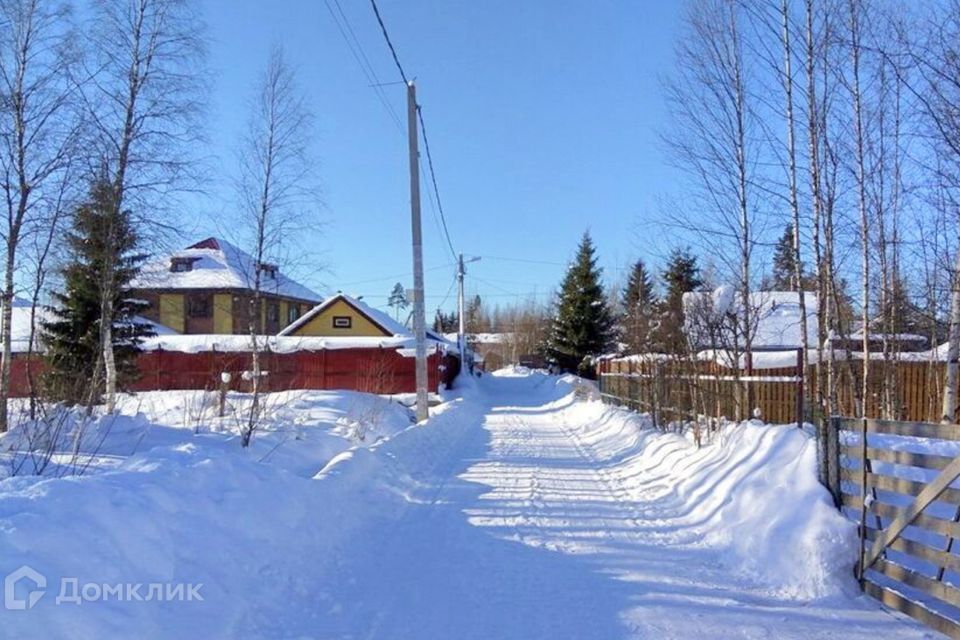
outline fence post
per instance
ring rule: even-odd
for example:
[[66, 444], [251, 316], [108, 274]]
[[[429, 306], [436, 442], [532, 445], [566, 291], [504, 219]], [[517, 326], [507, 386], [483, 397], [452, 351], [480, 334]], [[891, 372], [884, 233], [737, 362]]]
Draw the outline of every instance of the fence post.
[[606, 395], [607, 391], [604, 388], [604, 375], [606, 374], [607, 364], [607, 360], [601, 360], [597, 365], [597, 386], [600, 390], [600, 400], [606, 403], [607, 399]]
[[660, 374], [660, 366], [659, 361], [655, 359], [653, 363], [652, 398], [652, 404], [651, 411], [654, 428], [660, 427], [660, 400], [659, 396]]
[[839, 442], [840, 418], [833, 416], [824, 416], [821, 420], [820, 434], [824, 441], [822, 448], [823, 456], [820, 467], [820, 481], [830, 492], [837, 508], [841, 507], [840, 474], [840, 461]]
[[232, 376], [229, 372], [223, 371], [220, 375], [219, 398], [219, 405], [218, 414], [221, 418], [225, 416], [227, 395]]
[[802, 347], [797, 350], [797, 366], [796, 373], [797, 381], [796, 404], [797, 427], [802, 429], [804, 422], [804, 410], [805, 400], [804, 396], [805, 392], [804, 385], [805, 368], [804, 355], [805, 351]]

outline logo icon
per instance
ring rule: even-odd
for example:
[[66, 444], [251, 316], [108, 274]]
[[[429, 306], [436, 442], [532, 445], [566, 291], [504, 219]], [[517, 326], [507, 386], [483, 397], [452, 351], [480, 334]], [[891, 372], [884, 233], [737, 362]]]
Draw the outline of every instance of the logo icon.
[[[47, 583], [45, 576], [28, 566], [24, 565], [6, 576], [4, 583], [4, 607], [9, 610], [29, 610], [44, 596]], [[18, 597], [16, 591], [17, 585], [22, 581], [28, 581], [32, 583], [32, 589], [28, 591], [25, 597]]]

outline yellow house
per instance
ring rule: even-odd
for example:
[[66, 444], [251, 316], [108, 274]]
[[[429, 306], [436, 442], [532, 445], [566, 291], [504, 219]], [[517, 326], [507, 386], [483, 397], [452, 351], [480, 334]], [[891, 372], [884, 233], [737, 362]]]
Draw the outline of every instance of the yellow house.
[[315, 337], [385, 337], [410, 336], [409, 330], [384, 312], [374, 309], [357, 299], [338, 293], [314, 307], [279, 333], [280, 336]]
[[[248, 332], [252, 321], [261, 333], [274, 334], [295, 321], [322, 298], [318, 294], [281, 272], [277, 266], [263, 262], [258, 265], [252, 256], [220, 238], [208, 238], [185, 249], [177, 251], [146, 264], [132, 284], [131, 296], [144, 300], [148, 306], [142, 315], [179, 333], [194, 334], [243, 334]], [[260, 309], [255, 311], [253, 302], [254, 276], [258, 271], [260, 275]]]

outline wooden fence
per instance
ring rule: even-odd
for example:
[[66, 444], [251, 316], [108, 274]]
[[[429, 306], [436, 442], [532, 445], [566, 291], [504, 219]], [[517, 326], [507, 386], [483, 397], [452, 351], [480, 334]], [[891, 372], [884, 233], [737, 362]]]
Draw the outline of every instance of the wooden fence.
[[[261, 368], [264, 373], [262, 388], [268, 391], [307, 389], [343, 389], [385, 394], [415, 392], [415, 358], [402, 356], [395, 349], [359, 348], [309, 351], [305, 350], [281, 353], [266, 351], [261, 354]], [[136, 359], [140, 378], [129, 387], [130, 391], [179, 390], [209, 390], [219, 388], [222, 372], [231, 374], [231, 389], [244, 390], [250, 386], [243, 373], [250, 369], [251, 356], [250, 352], [212, 351], [193, 352], [158, 350], [140, 353]], [[428, 357], [428, 389], [436, 391], [440, 382], [449, 384], [459, 371], [458, 359], [436, 351]], [[29, 395], [26, 358], [16, 358], [12, 364], [12, 395], [21, 397]], [[37, 356], [31, 363], [34, 379], [42, 379], [43, 360]]]
[[827, 462], [821, 467], [821, 479], [830, 489], [844, 513], [859, 524], [860, 551], [856, 571], [864, 591], [890, 607], [909, 615], [951, 637], [960, 639], [960, 559], [955, 541], [960, 537], [960, 488], [952, 487], [960, 474], [960, 457], [954, 457], [960, 437], [960, 425], [845, 418], [831, 418], [827, 432]]
[[761, 370], [748, 376], [742, 371], [736, 371], [713, 362], [694, 362], [687, 360], [638, 361], [634, 359], [602, 361], [597, 368], [602, 396], [608, 401], [623, 405], [635, 410], [651, 412], [658, 425], [677, 420], [687, 421], [702, 416], [726, 417], [732, 419], [748, 417], [754, 408], [759, 408], [764, 420], [776, 423], [795, 422], [803, 410], [804, 395], [802, 370], [794, 367]]
[[[814, 410], [817, 369], [815, 365], [808, 366], [804, 372], [800, 366], [756, 369], [750, 375], [714, 362], [683, 359], [640, 360], [635, 357], [600, 361], [597, 366], [597, 376], [606, 400], [639, 410], [655, 412], [659, 418], [668, 420], [691, 419], [697, 416], [710, 416], [737, 419], [751, 416], [754, 409], [759, 409], [763, 419], [772, 423], [793, 423], [802, 415], [807, 421], [820, 418]], [[871, 362], [866, 410], [868, 416], [911, 421], [939, 421], [945, 363], [907, 360], [885, 362], [879, 359]], [[853, 359], [835, 363], [837, 402], [834, 413], [842, 415], [857, 415], [862, 384], [862, 361]]]

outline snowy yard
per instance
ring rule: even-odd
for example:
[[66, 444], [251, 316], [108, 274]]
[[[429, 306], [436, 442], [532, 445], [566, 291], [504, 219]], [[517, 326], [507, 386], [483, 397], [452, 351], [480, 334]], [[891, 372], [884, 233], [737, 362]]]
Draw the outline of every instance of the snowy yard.
[[[714, 443], [698, 451], [683, 438], [646, 429], [641, 418], [575, 394], [574, 379], [512, 371], [484, 377], [439, 407], [425, 426], [410, 426], [410, 411], [396, 402], [356, 393], [300, 392], [271, 395], [269, 428], [255, 436], [252, 450], [241, 451], [230, 420], [214, 418], [210, 398], [179, 392], [149, 393], [125, 400], [124, 417], [111, 420], [93, 467], [81, 477], [49, 478], [15, 477], [0, 481], [0, 569], [4, 574], [26, 564], [46, 577], [46, 592], [29, 611], [3, 611], [0, 638], [100, 637], [409, 638], [916, 638], [934, 635], [860, 595], [851, 573], [856, 543], [853, 525], [836, 512], [816, 479], [815, 444], [800, 430], [751, 424], [727, 427]], [[200, 601], [134, 601], [100, 597], [56, 604], [63, 579], [88, 585], [165, 584], [202, 584]]]

